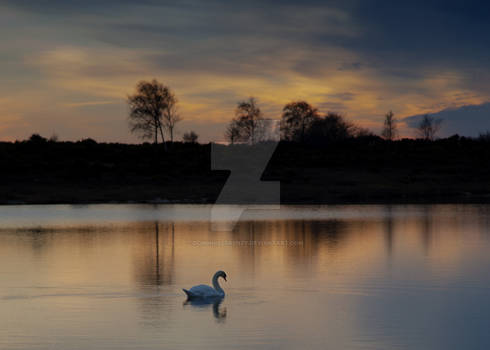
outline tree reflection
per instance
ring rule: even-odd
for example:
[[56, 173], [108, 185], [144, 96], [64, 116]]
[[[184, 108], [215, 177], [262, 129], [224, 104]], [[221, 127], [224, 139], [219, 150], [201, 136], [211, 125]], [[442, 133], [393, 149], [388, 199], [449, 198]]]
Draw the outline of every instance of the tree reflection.
[[432, 205], [425, 205], [423, 212], [423, 216], [421, 220], [421, 235], [424, 252], [427, 256], [430, 253], [432, 238], [433, 209]]
[[142, 233], [139, 238], [141, 240], [137, 246], [137, 258], [135, 258], [135, 278], [140, 285], [147, 286], [158, 286], [171, 284], [173, 280], [175, 253], [175, 230], [174, 223], [169, 223], [162, 227], [158, 222], [154, 222], [153, 229]]
[[392, 207], [391, 205], [387, 205], [385, 208], [386, 212], [384, 223], [384, 238], [386, 250], [386, 255], [387, 253], [388, 258], [391, 258], [393, 250], [393, 246], [394, 242], [393, 243], [394, 233], [394, 227]]
[[168, 294], [162, 291], [161, 287], [171, 285], [174, 279], [175, 259], [175, 228], [173, 222], [162, 225], [155, 221], [151, 226], [146, 225], [139, 231], [137, 236], [138, 242], [134, 246], [134, 278], [143, 293], [139, 299], [141, 308], [142, 322], [149, 327], [158, 327], [164, 320], [165, 310], [172, 310]]

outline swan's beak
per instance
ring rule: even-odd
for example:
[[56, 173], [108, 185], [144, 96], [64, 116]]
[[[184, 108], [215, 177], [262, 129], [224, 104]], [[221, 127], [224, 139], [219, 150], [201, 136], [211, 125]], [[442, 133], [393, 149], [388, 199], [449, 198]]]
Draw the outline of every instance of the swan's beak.
[[227, 279], [226, 276], [223, 277], [223, 278], [225, 281], [226, 283]]

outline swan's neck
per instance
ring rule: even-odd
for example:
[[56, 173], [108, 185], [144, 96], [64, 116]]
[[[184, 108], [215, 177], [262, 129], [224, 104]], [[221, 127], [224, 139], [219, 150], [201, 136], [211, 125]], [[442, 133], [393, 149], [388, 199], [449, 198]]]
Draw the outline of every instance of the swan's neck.
[[218, 281], [219, 276], [215, 274], [213, 277], [212, 282], [214, 288], [218, 293], [223, 294], [224, 294], [224, 290], [221, 287]]

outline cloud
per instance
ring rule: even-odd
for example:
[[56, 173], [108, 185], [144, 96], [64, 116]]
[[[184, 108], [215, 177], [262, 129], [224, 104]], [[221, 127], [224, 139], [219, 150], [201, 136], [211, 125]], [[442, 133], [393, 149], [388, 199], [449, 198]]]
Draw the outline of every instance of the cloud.
[[[479, 104], [480, 105], [468, 105], [457, 108], [451, 108], [430, 114], [431, 117], [442, 120], [440, 136], [450, 136], [458, 133], [461, 136], [469, 136], [473, 137], [490, 130], [490, 102]], [[415, 130], [423, 117], [423, 115], [408, 116], [402, 120], [409, 127]]]
[[[0, 4], [23, 11], [36, 13], [49, 14], [78, 15], [82, 12], [83, 13], [104, 10], [119, 9], [122, 7], [126, 8], [134, 4], [134, 2], [130, 0], [104, 0], [103, 2], [95, 0], [1, 0]], [[137, 2], [143, 5], [148, 5], [162, 3], [162, 1], [146, 0], [140, 0]]]
[[343, 62], [339, 68], [337, 69], [340, 71], [356, 71], [362, 69], [362, 63], [360, 62]]
[[97, 106], [108, 105], [118, 103], [120, 103], [120, 101], [114, 100], [112, 101], [90, 101], [76, 102], [72, 102], [64, 103], [63, 106], [74, 108], [79, 108]]
[[340, 93], [327, 94], [327, 96], [325, 97], [329, 98], [338, 99], [344, 101], [352, 101], [355, 97], [357, 94], [350, 92], [338, 92]]
[[322, 102], [318, 104], [318, 106], [319, 108], [324, 111], [335, 112], [342, 112], [346, 110], [347, 110], [347, 106], [343, 103], [339, 102]]

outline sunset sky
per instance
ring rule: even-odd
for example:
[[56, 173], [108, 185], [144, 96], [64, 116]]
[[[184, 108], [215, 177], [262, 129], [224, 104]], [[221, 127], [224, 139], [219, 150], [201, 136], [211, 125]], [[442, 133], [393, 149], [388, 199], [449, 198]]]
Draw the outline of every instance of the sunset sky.
[[296, 99], [305, 99], [323, 111], [339, 111], [349, 119], [376, 132], [380, 130], [384, 114], [391, 109], [401, 121], [401, 136], [414, 136], [412, 116], [443, 111], [440, 115], [445, 120], [443, 133], [475, 135], [490, 128], [490, 5], [484, 1], [427, 0], [423, 1], [354, 0], [332, 1], [309, 0], [299, 1], [142, 0], [138, 1], [54, 0], [0, 0], [0, 140], [24, 139], [35, 132], [47, 137], [56, 132], [61, 140], [75, 140], [90, 137], [100, 141], [139, 142], [128, 130], [126, 97], [140, 80], [155, 78], [174, 89], [179, 99], [181, 116], [185, 119], [177, 127], [177, 138], [190, 129], [200, 134], [200, 141], [223, 140], [224, 125], [233, 117], [236, 102], [251, 96], [256, 96], [267, 118], [278, 118], [283, 105]]

